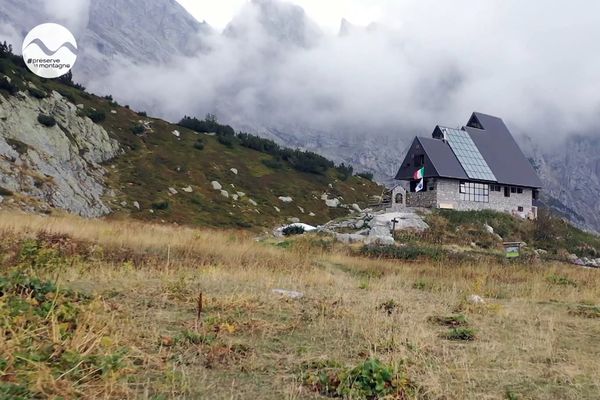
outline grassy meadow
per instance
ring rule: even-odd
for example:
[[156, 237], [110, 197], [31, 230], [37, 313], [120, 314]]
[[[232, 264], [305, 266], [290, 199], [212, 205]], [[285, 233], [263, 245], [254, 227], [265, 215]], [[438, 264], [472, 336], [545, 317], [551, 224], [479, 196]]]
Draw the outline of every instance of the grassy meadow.
[[[54, 398], [125, 399], [469, 399], [597, 399], [600, 388], [600, 272], [552, 262], [502, 263], [484, 259], [461, 262], [443, 258], [406, 261], [361, 257], [360, 249], [334, 244], [325, 236], [305, 236], [281, 241], [257, 239], [247, 232], [207, 230], [124, 221], [85, 220], [68, 216], [45, 217], [3, 212], [0, 216], [0, 399]], [[272, 292], [273, 288], [303, 292], [302, 299], [285, 298]], [[468, 301], [471, 295], [482, 296], [484, 303]]]

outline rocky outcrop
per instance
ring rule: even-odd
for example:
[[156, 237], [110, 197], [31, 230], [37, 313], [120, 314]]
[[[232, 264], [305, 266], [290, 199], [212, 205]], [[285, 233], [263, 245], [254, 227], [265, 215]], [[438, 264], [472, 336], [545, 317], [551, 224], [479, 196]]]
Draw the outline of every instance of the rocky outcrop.
[[[105, 192], [104, 179], [105, 170], [100, 164], [116, 156], [120, 152], [118, 142], [110, 138], [107, 132], [88, 118], [77, 116], [77, 107], [63, 98], [60, 94], [53, 92], [47, 98], [38, 99], [19, 93], [15, 96], [4, 97], [0, 94], [0, 187], [8, 191], [18, 194], [20, 206], [44, 209], [51, 207], [60, 208], [85, 217], [95, 217], [110, 213], [110, 208], [101, 200]], [[40, 113], [54, 118], [56, 125], [48, 127], [38, 122]]]

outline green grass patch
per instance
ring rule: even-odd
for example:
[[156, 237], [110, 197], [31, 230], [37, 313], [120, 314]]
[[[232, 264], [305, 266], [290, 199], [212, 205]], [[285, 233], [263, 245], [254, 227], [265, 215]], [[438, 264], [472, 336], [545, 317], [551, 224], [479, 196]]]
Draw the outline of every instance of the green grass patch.
[[450, 330], [442, 335], [442, 337], [448, 340], [455, 341], [472, 341], [476, 339], [476, 332], [474, 329], [466, 327], [457, 327]]

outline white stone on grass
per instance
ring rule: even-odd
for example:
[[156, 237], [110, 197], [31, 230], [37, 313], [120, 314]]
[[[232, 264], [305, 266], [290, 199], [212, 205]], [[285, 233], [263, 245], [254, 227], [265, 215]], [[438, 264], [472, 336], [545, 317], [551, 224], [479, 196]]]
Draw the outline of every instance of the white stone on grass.
[[223, 197], [228, 198], [229, 198], [229, 193], [225, 190], [221, 190], [221, 192], [220, 192]]
[[178, 194], [178, 191], [174, 188], [170, 187], [169, 189], [168, 187], [168, 192], [169, 190], [170, 194], [174, 195]]
[[213, 190], [222, 190], [222, 186], [219, 182], [215, 181], [212, 181], [211, 183]]
[[186, 186], [188, 187], [182, 188], [182, 192], [183, 191], [187, 193], [191, 193], [193, 192], [193, 188], [190, 186]]
[[233, 174], [238, 175], [238, 169], [234, 168], [231, 168], [230, 170]]
[[273, 289], [272, 291], [273, 293], [281, 296], [284, 297], [292, 299], [300, 299], [304, 297], [304, 294], [300, 292], [288, 290], [280, 289]]
[[293, 201], [292, 197], [289, 197], [281, 196], [280, 195], [279, 200], [285, 203], [289, 203], [293, 202]]

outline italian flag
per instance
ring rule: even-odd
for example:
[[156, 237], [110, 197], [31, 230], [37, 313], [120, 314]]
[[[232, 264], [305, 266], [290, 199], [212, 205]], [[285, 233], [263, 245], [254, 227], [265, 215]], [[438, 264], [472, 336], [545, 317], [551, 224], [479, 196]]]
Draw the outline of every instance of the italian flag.
[[416, 180], [423, 179], [424, 177], [425, 172], [425, 168], [423, 167], [422, 167], [414, 173], [413, 178]]

